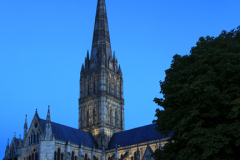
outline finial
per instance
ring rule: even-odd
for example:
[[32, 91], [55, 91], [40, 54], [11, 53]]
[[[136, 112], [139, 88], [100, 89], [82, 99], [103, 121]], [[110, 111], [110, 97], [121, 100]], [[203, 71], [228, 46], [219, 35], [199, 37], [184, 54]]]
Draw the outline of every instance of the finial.
[[37, 112], [37, 107], [36, 109], [36, 114]]
[[48, 114], [50, 117], [50, 105], [48, 105]]
[[118, 73], [118, 74], [122, 74], [121, 68], [119, 64]]
[[21, 135], [20, 133], [19, 138], [21, 141]]
[[87, 50], [87, 60], [89, 60], [89, 50]]
[[83, 142], [81, 140], [81, 149], [83, 146]]
[[50, 105], [48, 105], [48, 109], [46, 121], [48, 122], [46, 123], [50, 123], [51, 119], [50, 121]]
[[9, 146], [9, 137], [7, 141], [7, 146]]
[[115, 50], [113, 53], [113, 60], [115, 61], [116, 60], [115, 55]]
[[16, 132], [14, 132], [14, 137], [16, 137]]
[[24, 129], [27, 129], [28, 128], [27, 123], [27, 114], [25, 117]]

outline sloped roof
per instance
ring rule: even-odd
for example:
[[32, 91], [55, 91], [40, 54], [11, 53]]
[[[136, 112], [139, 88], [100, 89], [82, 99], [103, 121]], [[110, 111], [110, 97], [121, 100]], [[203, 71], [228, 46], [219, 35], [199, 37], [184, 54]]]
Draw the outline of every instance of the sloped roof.
[[[93, 147], [97, 148], [97, 145], [91, 133], [77, 129], [62, 125], [57, 123], [51, 122], [52, 132], [54, 135], [55, 139], [66, 141], [69, 139], [71, 140], [69, 141], [73, 143], [80, 144], [82, 142], [84, 146]], [[45, 127], [46, 120], [40, 119], [43, 126]]]
[[125, 146], [139, 143], [152, 140], [160, 139], [166, 137], [172, 136], [173, 134], [173, 132], [172, 132], [167, 135], [161, 135], [155, 130], [156, 126], [155, 124], [151, 124], [149, 125], [148, 125], [132, 129], [120, 132], [113, 134], [113, 135], [109, 143], [109, 149], [115, 148], [116, 144], [121, 146]]

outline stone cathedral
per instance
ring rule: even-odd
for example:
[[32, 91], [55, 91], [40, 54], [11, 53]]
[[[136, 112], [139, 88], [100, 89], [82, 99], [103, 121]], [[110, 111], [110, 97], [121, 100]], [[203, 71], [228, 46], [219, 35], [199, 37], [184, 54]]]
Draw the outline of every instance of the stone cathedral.
[[124, 108], [122, 71], [115, 56], [115, 51], [112, 55], [105, 0], [98, 0], [95, 21], [91, 53], [87, 52], [85, 62], [82, 66], [80, 74], [80, 89], [78, 129], [73, 128], [56, 123], [51, 121], [50, 114], [50, 106], [48, 109], [46, 119], [41, 119], [36, 111], [29, 127], [27, 124], [27, 115], [24, 125], [24, 132], [23, 137], [14, 135], [11, 141], [7, 143], [4, 160], [153, 160], [151, 154], [157, 149], [161, 149], [172, 134], [162, 135], [155, 131], [155, 124], [152, 124], [128, 130], [124, 130]]

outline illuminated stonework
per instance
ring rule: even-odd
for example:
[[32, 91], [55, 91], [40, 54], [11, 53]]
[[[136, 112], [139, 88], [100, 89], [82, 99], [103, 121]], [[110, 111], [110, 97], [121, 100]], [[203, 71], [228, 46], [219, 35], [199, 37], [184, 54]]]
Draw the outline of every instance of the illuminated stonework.
[[98, 0], [91, 53], [90, 58], [88, 51], [85, 60], [85, 64], [81, 67], [80, 80], [79, 117], [78, 122], [78, 129], [52, 122], [50, 116], [50, 106], [48, 109], [46, 120], [40, 118], [36, 110], [29, 129], [27, 123], [27, 115], [25, 121], [23, 138], [14, 136], [10, 144], [8, 140], [5, 152], [5, 156], [3, 160], [27, 160], [31, 159], [38, 160], [154, 160], [151, 154], [157, 149], [162, 149], [166, 142], [172, 135], [172, 133], [162, 136], [155, 130], [156, 125], [152, 124], [128, 130], [124, 130], [124, 112], [123, 83], [122, 72], [114, 53], [112, 54], [107, 18], [105, 0]]

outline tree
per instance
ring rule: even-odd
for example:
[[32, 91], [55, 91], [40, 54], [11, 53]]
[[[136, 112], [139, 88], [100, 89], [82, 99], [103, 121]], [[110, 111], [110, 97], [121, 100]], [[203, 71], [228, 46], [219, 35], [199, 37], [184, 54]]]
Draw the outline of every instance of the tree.
[[173, 131], [173, 136], [169, 139], [167, 144], [163, 148], [163, 150], [157, 150], [153, 155], [155, 159], [168, 160], [201, 160], [205, 159], [218, 160], [234, 160], [239, 159], [240, 149], [240, 27], [229, 32], [224, 31], [217, 37], [200, 37], [195, 47], [191, 48], [190, 55], [179, 56], [181, 55], [174, 55], [170, 69], [165, 70], [166, 76], [164, 82], [160, 81], [161, 92], [164, 98], [155, 98], [154, 100], [158, 105], [163, 107], [164, 110], [156, 109], [156, 115], [157, 119], [153, 121], [157, 125], [156, 129], [160, 134], [165, 135]]

